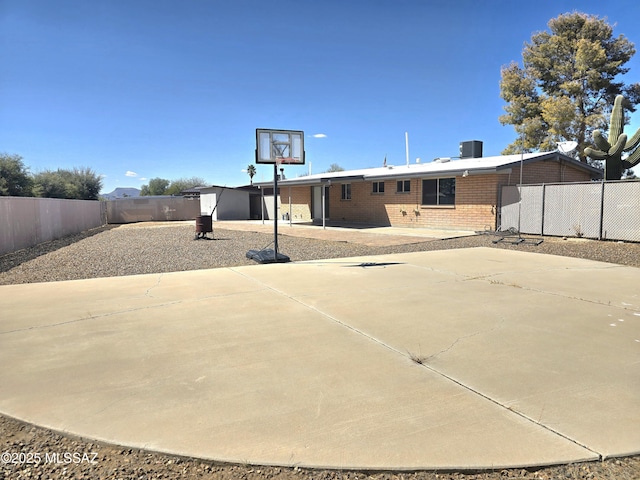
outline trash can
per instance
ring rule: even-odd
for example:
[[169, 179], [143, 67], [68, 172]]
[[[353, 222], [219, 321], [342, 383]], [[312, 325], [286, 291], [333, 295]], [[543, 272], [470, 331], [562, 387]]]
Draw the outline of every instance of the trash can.
[[196, 220], [196, 239], [201, 238], [206, 238], [207, 233], [213, 232], [212, 225], [212, 215], [202, 215], [196, 217], [195, 222]]

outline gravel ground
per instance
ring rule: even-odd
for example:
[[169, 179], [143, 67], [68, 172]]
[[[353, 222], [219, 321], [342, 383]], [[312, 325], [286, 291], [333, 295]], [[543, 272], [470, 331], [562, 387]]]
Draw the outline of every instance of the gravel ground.
[[[300, 478], [333, 480], [342, 479], [454, 479], [458, 480], [537, 479], [579, 479], [640, 480], [640, 456], [595, 462], [527, 470], [517, 469], [475, 473], [467, 472], [360, 472], [238, 465], [224, 465], [123, 448], [65, 436], [0, 415], [0, 479], [153, 479], [158, 478], [219, 479], [275, 479], [288, 480]], [[268, 247], [274, 238], [268, 234], [229, 230], [215, 230], [215, 241], [193, 240], [193, 225], [129, 228], [108, 226], [68, 237], [0, 257], [0, 285], [191, 270], [256, 264], [244, 256], [248, 250]], [[437, 240], [392, 247], [373, 247], [343, 242], [332, 242], [283, 236], [279, 237], [279, 250], [295, 261], [482, 246], [569, 256], [640, 267], [640, 244], [547, 238], [538, 246], [528, 245], [492, 244], [492, 236], [480, 235], [448, 240]]]
[[[273, 234], [216, 229], [214, 241], [194, 240], [194, 229], [192, 225], [169, 226], [164, 224], [150, 227], [140, 226], [103, 227], [0, 257], [0, 285], [41, 282], [215, 268], [244, 265], [255, 265], [254, 261], [246, 258], [246, 252], [251, 249], [259, 250], [272, 244]], [[603, 242], [579, 239], [545, 238], [543, 243], [537, 246], [527, 244], [515, 246], [509, 243], [492, 244], [493, 236], [481, 235], [445, 240], [429, 240], [413, 244], [382, 247], [373, 247], [354, 243], [326, 241], [280, 235], [279, 240], [279, 251], [289, 256], [292, 261], [313, 260], [332, 258], [484, 246], [586, 258], [600, 261], [640, 267], [640, 243]]]

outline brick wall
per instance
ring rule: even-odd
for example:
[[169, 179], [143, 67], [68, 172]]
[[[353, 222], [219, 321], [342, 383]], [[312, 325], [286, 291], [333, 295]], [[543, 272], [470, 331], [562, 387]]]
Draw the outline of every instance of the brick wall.
[[292, 187], [285, 187], [280, 188], [281, 204], [280, 209], [281, 215], [290, 212], [289, 199], [289, 190], [291, 193], [291, 217], [293, 220], [304, 221], [311, 221], [311, 191], [312, 187], [308, 186]]
[[[558, 162], [548, 160], [525, 164], [523, 172], [523, 184], [557, 183], [560, 182], [582, 182], [591, 180], [591, 174], [586, 171], [578, 169], [570, 165], [562, 164]], [[512, 168], [512, 172], [507, 185], [517, 185], [519, 181], [520, 170], [519, 165]]]
[[331, 220], [342, 221], [346, 221], [379, 225], [391, 225], [385, 206], [388, 199], [389, 193], [385, 191], [385, 195], [372, 193], [372, 182], [357, 182], [351, 183], [351, 200], [344, 200], [341, 198], [342, 192], [341, 183], [335, 182], [330, 187], [329, 201], [330, 203], [330, 214]]

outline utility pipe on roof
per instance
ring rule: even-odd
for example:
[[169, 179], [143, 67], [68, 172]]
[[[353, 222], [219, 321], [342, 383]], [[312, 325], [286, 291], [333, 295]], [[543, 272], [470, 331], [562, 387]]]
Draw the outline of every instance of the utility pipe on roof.
[[406, 162], [407, 168], [409, 165], [409, 149], [408, 136], [408, 132], [405, 132], [406, 153]]

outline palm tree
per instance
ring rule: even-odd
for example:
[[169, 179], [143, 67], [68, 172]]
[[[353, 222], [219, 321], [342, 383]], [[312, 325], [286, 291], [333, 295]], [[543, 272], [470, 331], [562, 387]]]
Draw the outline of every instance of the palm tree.
[[246, 171], [250, 177], [250, 183], [252, 186], [252, 180], [256, 173], [256, 167], [252, 164], [248, 166]]

